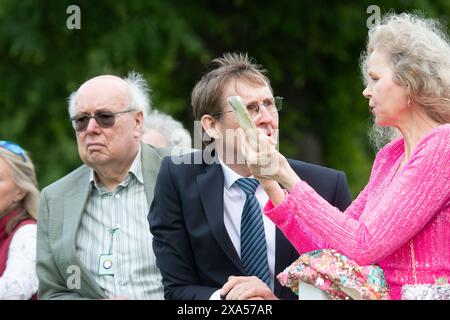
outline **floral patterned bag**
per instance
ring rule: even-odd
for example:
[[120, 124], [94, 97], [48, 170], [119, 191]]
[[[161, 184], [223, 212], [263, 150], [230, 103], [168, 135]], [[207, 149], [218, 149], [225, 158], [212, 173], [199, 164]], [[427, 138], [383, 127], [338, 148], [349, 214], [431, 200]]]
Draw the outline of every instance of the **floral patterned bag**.
[[372, 300], [389, 299], [388, 292], [383, 270], [377, 265], [360, 266], [354, 261], [332, 249], [322, 249], [303, 254], [293, 263], [277, 276], [277, 278], [283, 286], [289, 287], [295, 294], [299, 295], [299, 281], [309, 284], [324, 291], [334, 300], [354, 299], [355, 300]]

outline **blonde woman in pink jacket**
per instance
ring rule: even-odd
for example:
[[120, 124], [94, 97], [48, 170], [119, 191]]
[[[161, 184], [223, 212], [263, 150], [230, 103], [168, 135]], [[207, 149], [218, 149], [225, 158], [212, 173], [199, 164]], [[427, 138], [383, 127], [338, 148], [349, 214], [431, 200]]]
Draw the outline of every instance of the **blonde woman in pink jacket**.
[[[434, 284], [439, 277], [450, 277], [450, 50], [449, 41], [437, 22], [405, 13], [398, 15], [390, 14], [379, 24], [370, 29], [367, 48], [361, 59], [362, 72], [366, 80], [366, 87], [362, 94], [369, 100], [369, 110], [374, 116], [376, 126], [395, 128], [400, 135], [381, 149], [377, 154], [368, 184], [344, 213], [327, 203], [306, 183], [295, 174], [284, 157], [273, 146], [273, 142], [260, 131], [240, 132], [244, 153], [254, 176], [260, 179], [270, 199], [263, 211], [284, 233], [300, 253], [331, 247], [362, 265], [377, 264], [384, 270], [391, 299], [401, 299], [401, 286], [406, 284], [423, 283]], [[265, 170], [261, 164], [268, 162], [279, 165], [278, 170]], [[266, 294], [262, 289], [261, 296]]]

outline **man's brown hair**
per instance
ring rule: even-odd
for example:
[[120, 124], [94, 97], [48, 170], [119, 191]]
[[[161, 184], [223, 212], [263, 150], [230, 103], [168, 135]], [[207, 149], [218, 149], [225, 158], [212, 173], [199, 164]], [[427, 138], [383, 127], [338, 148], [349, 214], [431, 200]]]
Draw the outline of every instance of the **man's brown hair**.
[[224, 98], [222, 97], [223, 91], [226, 86], [230, 81], [237, 80], [244, 81], [250, 84], [261, 86], [268, 85], [271, 91], [270, 81], [265, 74], [266, 70], [259, 65], [255, 63], [253, 59], [249, 58], [247, 54], [239, 53], [225, 53], [222, 57], [214, 59], [212, 62], [213, 69], [204, 75], [194, 88], [191, 95], [191, 104], [193, 108], [194, 120], [200, 120], [204, 114], [214, 115], [222, 111]]

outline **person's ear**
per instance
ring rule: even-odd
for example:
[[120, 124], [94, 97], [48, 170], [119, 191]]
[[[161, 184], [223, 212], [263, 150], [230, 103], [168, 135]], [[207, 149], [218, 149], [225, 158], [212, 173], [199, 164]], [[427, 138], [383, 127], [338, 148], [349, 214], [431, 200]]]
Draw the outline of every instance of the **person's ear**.
[[216, 139], [220, 138], [220, 132], [218, 126], [218, 122], [215, 118], [208, 114], [206, 114], [202, 116], [201, 121], [202, 126], [205, 131], [208, 135], [210, 137], [214, 139]]
[[143, 113], [142, 111], [138, 111], [135, 116], [134, 118], [135, 124], [135, 128], [134, 137], [140, 139], [142, 133], [143, 121], [144, 121], [143, 117]]
[[15, 199], [14, 200], [15, 203], [17, 203], [21, 202], [24, 198], [26, 195], [28, 193], [22, 190], [19, 190], [16, 195]]

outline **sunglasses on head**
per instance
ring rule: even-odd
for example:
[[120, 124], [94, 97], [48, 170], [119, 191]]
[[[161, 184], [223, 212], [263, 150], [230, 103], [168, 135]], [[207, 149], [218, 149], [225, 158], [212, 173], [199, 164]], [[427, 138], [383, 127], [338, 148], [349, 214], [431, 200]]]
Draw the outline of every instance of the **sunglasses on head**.
[[0, 147], [1, 147], [7, 150], [16, 155], [20, 156], [23, 160], [25, 163], [26, 161], [26, 155], [25, 151], [22, 147], [17, 144], [13, 142], [1, 140], [0, 143]]
[[114, 126], [117, 114], [122, 114], [134, 111], [138, 111], [134, 109], [130, 109], [122, 111], [115, 112], [107, 111], [99, 111], [94, 113], [94, 115], [86, 114], [82, 114], [75, 116], [71, 118], [72, 125], [75, 130], [81, 132], [86, 130], [89, 124], [90, 119], [94, 118], [96, 122], [100, 127], [105, 128], [109, 128]]

